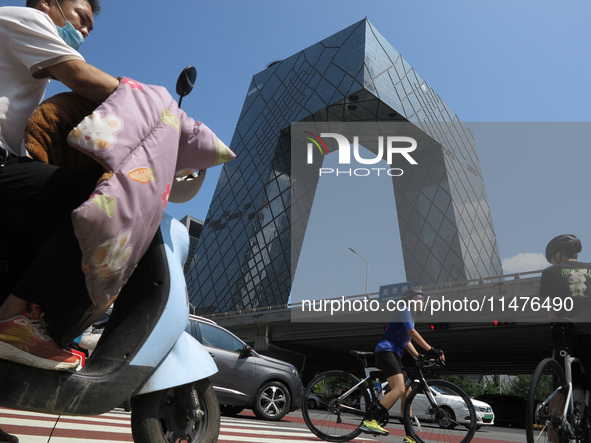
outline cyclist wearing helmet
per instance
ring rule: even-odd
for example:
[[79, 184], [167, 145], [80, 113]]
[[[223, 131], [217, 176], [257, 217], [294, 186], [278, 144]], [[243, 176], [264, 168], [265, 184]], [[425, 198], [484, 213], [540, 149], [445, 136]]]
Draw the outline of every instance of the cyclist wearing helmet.
[[[376, 365], [384, 374], [387, 379], [390, 389], [383, 397], [375, 408], [371, 409], [368, 417], [363, 422], [360, 428], [363, 432], [383, 434], [388, 436], [389, 432], [380, 426], [379, 421], [384, 414], [388, 414], [389, 409], [401, 398], [401, 410], [403, 410], [406, 394], [403, 368], [401, 360], [404, 349], [408, 350], [413, 357], [417, 357], [419, 354], [412, 343], [412, 339], [430, 355], [445, 360], [444, 352], [434, 348], [428, 344], [416, 330], [414, 316], [422, 310], [423, 294], [421, 290], [412, 288], [403, 293], [403, 299], [407, 302], [405, 310], [396, 311], [381, 340], [376, 347], [375, 351]], [[414, 441], [409, 437], [405, 437], [405, 442]]]
[[585, 320], [589, 318], [581, 302], [588, 303], [588, 299], [591, 294], [591, 263], [578, 262], [577, 258], [582, 249], [582, 245], [580, 239], [571, 234], [557, 236], [548, 243], [546, 250], [546, 258], [553, 266], [545, 269], [542, 275], [540, 286], [540, 298], [544, 301], [547, 297], [551, 299], [558, 296], [562, 298], [571, 297], [574, 302], [575, 309], [561, 318], [553, 312], [551, 316], [560, 321], [560, 325], [565, 327], [553, 327], [552, 340], [556, 358], [560, 358], [557, 352], [567, 346], [571, 355], [580, 358], [584, 368], [588, 368], [586, 372], [586, 378], [587, 388], [591, 388], [591, 323], [578, 321], [565, 321], [568, 316], [582, 315]]

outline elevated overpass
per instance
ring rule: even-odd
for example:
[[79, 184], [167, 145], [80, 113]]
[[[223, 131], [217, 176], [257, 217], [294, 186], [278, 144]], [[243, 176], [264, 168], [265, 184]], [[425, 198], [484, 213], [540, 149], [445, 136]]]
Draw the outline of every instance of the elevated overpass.
[[[233, 332], [261, 353], [290, 361], [300, 368], [305, 380], [315, 372], [338, 368], [356, 368], [355, 363], [348, 353], [352, 349], [371, 351], [382, 336], [386, 322], [366, 321], [336, 321], [332, 318], [319, 316], [308, 321], [296, 315], [302, 310], [302, 303], [222, 313], [207, 316], [220, 325]], [[480, 321], [459, 321], [433, 322], [432, 318], [417, 318], [417, 329], [431, 345], [445, 350], [448, 363], [445, 370], [454, 373], [485, 374], [509, 374], [532, 373], [539, 361], [549, 355], [550, 329], [545, 315], [538, 321], [506, 321], [499, 308], [498, 316]], [[495, 277], [473, 281], [455, 282], [437, 286], [422, 287], [426, 295], [435, 299], [441, 298], [498, 301], [502, 297], [506, 300], [537, 297], [539, 291], [540, 271], [536, 272]], [[345, 298], [351, 300], [365, 300], [365, 294]], [[374, 293], [368, 296], [370, 300], [377, 300], [380, 294]]]

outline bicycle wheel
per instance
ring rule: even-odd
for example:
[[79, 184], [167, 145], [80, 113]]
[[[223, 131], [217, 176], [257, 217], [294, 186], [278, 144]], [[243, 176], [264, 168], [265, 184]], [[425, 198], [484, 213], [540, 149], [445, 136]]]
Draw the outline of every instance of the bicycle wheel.
[[[357, 386], [361, 381], [352, 374], [342, 371], [329, 371], [319, 375], [309, 383], [304, 392], [302, 403], [302, 413], [306, 424], [311, 431], [322, 440], [334, 442], [343, 442], [351, 440], [361, 434], [359, 427], [363, 421], [366, 410], [370, 403], [370, 399], [366, 383]], [[315, 409], [309, 408], [314, 403]]]
[[[559, 434], [562, 434], [561, 427], [566, 399], [567, 385], [564, 371], [559, 363], [555, 359], [548, 358], [541, 361], [534, 373], [528, 394], [526, 414], [526, 437], [528, 443], [544, 443], [550, 441], [559, 441]], [[560, 442], [569, 440], [561, 437]]]
[[466, 393], [452, 383], [442, 380], [428, 380], [429, 390], [428, 394], [420, 385], [411, 391], [405, 403], [403, 420], [406, 433], [418, 442], [432, 442], [468, 443], [472, 438], [476, 430], [477, 421], [475, 408]]

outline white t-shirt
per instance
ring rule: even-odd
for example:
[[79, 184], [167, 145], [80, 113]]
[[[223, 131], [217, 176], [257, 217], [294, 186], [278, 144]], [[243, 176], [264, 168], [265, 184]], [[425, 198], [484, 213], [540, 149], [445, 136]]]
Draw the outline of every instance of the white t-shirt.
[[43, 98], [49, 80], [45, 68], [73, 59], [84, 61], [83, 57], [75, 50], [67, 45], [59, 35], [56, 26], [46, 13], [30, 7], [0, 7], [0, 89], [0, 142], [7, 149], [17, 155], [27, 155], [23, 142], [25, 125], [31, 114]]

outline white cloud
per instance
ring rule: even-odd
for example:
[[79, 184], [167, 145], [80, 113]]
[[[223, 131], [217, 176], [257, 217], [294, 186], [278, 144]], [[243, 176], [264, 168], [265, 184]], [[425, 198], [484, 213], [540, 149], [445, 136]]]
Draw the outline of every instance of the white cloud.
[[507, 259], [502, 260], [502, 265], [504, 274], [511, 274], [521, 272], [535, 271], [543, 269], [549, 266], [549, 264], [542, 253], [520, 253], [515, 256]]

